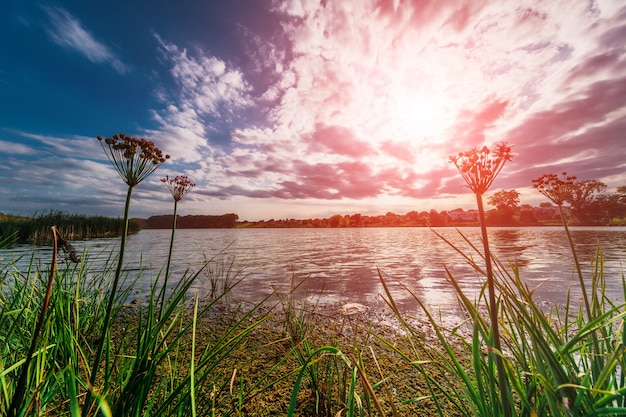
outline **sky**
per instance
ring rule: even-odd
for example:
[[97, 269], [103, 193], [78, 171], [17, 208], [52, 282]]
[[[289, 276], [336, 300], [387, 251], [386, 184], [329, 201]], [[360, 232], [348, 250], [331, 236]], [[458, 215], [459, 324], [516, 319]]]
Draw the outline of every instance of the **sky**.
[[113, 0], [98, 2], [54, 1], [2, 2], [0, 10], [0, 212], [22, 216], [49, 210], [90, 215], [122, 216], [126, 186], [114, 170], [96, 137], [122, 133], [150, 140], [172, 157], [132, 191], [131, 216], [140, 217], [172, 213], [174, 200], [160, 178], [185, 174], [197, 185], [178, 205], [179, 215], [237, 213], [240, 220], [325, 218], [335, 214], [376, 214], [475, 208], [475, 199], [448, 157], [462, 151], [507, 141], [516, 153], [489, 190], [517, 189], [522, 204], [536, 205], [547, 200], [532, 188], [531, 180], [544, 174], [566, 172], [579, 178], [604, 181], [611, 193], [626, 181], [626, 1], [444, 0], [239, 0], [217, 1]]

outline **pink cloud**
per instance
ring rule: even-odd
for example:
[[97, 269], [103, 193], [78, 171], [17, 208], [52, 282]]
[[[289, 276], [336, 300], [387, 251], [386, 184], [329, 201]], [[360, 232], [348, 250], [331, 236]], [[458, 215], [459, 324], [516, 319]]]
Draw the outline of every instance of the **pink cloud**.
[[[256, 37], [254, 43], [271, 54], [260, 66], [258, 53], [253, 56], [259, 67], [281, 69], [273, 74], [275, 81], [264, 91], [260, 102], [267, 105], [268, 125], [232, 131], [232, 149], [216, 157], [211, 165], [212, 195], [295, 200], [369, 199], [394, 197], [435, 199], [469, 192], [456, 171], [447, 162], [449, 154], [504, 140], [514, 144], [517, 155], [501, 174], [493, 187], [529, 187], [531, 179], [566, 162], [591, 178], [616, 174], [620, 170], [620, 148], [626, 83], [615, 74], [623, 74], [626, 57], [618, 42], [620, 16], [594, 17], [582, 6], [563, 10], [549, 3], [425, 1], [353, 1], [337, 2], [284, 2], [278, 7], [288, 48], [281, 51], [275, 43], [264, 47]], [[180, 72], [195, 74], [193, 62], [206, 62], [190, 55], [181, 59]], [[244, 76], [233, 91], [250, 100]], [[219, 66], [206, 66], [202, 67], [216, 75]]]
[[453, 136], [456, 142], [462, 143], [465, 147], [469, 148], [483, 144], [486, 137], [486, 130], [492, 126], [504, 113], [509, 102], [496, 99], [477, 104], [477, 108], [472, 110], [467, 109], [462, 111], [459, 117], [458, 121], [453, 130]]
[[305, 136], [304, 140], [309, 142], [311, 149], [316, 152], [329, 152], [334, 154], [358, 158], [371, 154], [372, 150], [369, 144], [356, 138], [354, 134], [348, 127], [340, 126], [326, 126], [317, 124], [313, 133]]

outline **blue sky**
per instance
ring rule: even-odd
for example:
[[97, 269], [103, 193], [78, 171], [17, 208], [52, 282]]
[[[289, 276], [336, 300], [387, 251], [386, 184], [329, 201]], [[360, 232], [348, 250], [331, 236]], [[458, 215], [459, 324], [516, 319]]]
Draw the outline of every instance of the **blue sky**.
[[198, 184], [179, 206], [180, 214], [238, 214], [241, 220], [327, 217], [333, 214], [382, 214], [391, 211], [401, 214], [414, 210], [473, 208], [473, 199], [447, 156], [464, 150], [505, 140], [514, 145], [515, 157], [501, 173], [491, 190], [517, 189], [523, 203], [538, 204], [543, 198], [531, 188], [531, 180], [545, 173], [567, 171], [581, 179], [604, 180], [611, 192], [626, 182], [626, 3], [619, 1], [404, 1], [398, 0], [286, 1], [141, 1], [92, 1], [5, 2], [0, 8], [0, 152], [3, 156], [0, 213], [25, 214], [52, 209], [84, 214], [122, 215], [125, 186], [110, 166], [96, 138], [122, 132], [151, 140], [172, 158], [135, 189], [130, 215], [144, 217], [171, 212], [173, 199], [159, 178], [183, 173]]

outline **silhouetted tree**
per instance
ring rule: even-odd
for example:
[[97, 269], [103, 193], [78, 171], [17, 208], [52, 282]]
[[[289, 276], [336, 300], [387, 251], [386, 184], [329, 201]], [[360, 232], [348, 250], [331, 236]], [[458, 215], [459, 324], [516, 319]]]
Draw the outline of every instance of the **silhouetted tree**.
[[449, 221], [447, 214], [439, 213], [435, 210], [433, 208], [429, 213], [429, 225], [433, 227], [443, 227], [448, 225], [448, 221]]
[[490, 213], [488, 220], [490, 224], [501, 225], [512, 225], [515, 223], [513, 218], [520, 201], [519, 198], [519, 193], [515, 190], [501, 190], [496, 192], [491, 196], [487, 200], [489, 204], [497, 208], [497, 211]]
[[342, 219], [342, 216], [340, 215], [334, 215], [330, 217], [329, 222], [330, 227], [339, 227]]
[[565, 198], [572, 208], [572, 213], [576, 218], [579, 224], [586, 225], [595, 224], [602, 221], [597, 216], [593, 209], [594, 203], [607, 188], [606, 184], [597, 180], [574, 181], [569, 187], [569, 195]]
[[359, 227], [363, 226], [363, 222], [362, 215], [359, 213], [357, 213], [350, 216], [350, 223], [349, 223], [351, 227]]
[[516, 208], [519, 204], [519, 193], [515, 190], [501, 190], [496, 192], [488, 198], [488, 203], [493, 206], [499, 209], [502, 208]]

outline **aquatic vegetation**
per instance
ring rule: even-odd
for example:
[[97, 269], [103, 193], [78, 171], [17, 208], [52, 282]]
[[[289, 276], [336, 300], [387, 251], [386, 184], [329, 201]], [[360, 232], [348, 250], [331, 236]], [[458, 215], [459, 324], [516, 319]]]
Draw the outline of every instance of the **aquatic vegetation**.
[[[514, 400], [512, 414], [518, 416], [586, 416], [597, 415], [620, 416], [626, 414], [626, 378], [622, 371], [626, 365], [624, 320], [626, 316], [625, 303], [615, 303], [605, 291], [607, 280], [613, 277], [604, 277], [602, 251], [598, 248], [591, 277], [594, 309], [590, 318], [583, 314], [573, 297], [568, 296], [565, 304], [547, 307], [535, 299], [537, 288], [530, 288], [522, 279], [518, 265], [512, 260], [506, 262], [493, 257], [496, 287], [500, 294], [499, 303], [500, 319], [507, 394]], [[462, 282], [446, 268], [446, 279], [454, 289], [468, 321], [452, 327], [439, 323], [435, 312], [429, 310], [416, 293], [405, 284], [406, 289], [421, 306], [439, 342], [438, 348], [430, 349], [422, 334], [396, 306], [386, 280], [381, 277], [388, 303], [405, 332], [410, 348], [399, 348], [397, 344], [383, 339], [391, 350], [404, 358], [407, 364], [419, 370], [427, 380], [431, 394], [427, 398], [443, 408], [443, 401], [454, 406], [459, 414], [467, 417], [488, 416], [496, 417], [503, 415], [494, 405], [498, 400], [499, 385], [489, 358], [491, 349], [482, 344], [492, 331], [490, 321], [483, 317], [482, 305], [489, 303], [484, 292], [475, 300], [462, 289]], [[443, 236], [439, 235], [464, 258], [470, 268], [480, 275], [485, 275], [483, 268], [474, 259], [474, 255], [481, 257], [480, 251], [465, 237], [469, 250], [456, 246]], [[432, 365], [458, 383], [449, 384], [427, 367]], [[622, 287], [626, 295], [626, 280], [622, 276]], [[442, 409], [438, 414], [442, 417], [450, 415]], [[423, 397], [414, 400], [426, 401]]]
[[591, 307], [587, 290], [581, 267], [571, 234], [563, 210], [563, 205], [571, 198], [572, 188], [574, 185], [575, 176], [568, 176], [566, 172], [562, 172], [562, 180], [557, 174], [545, 174], [538, 178], [532, 180], [533, 187], [557, 205], [560, 218], [566, 234], [574, 258], [574, 262], [578, 277], [588, 317], [591, 319], [592, 314]]
[[478, 208], [487, 274], [487, 282], [489, 294], [489, 306], [492, 334], [490, 338], [493, 349], [490, 353], [489, 357], [495, 357], [501, 397], [501, 405], [494, 404], [494, 416], [501, 412], [506, 416], [510, 416], [512, 412], [511, 407], [511, 399], [508, 392], [504, 366], [501, 356], [502, 352], [500, 340], [498, 309], [496, 302], [496, 293], [492, 267], [492, 261], [487, 232], [485, 214], [482, 196], [489, 188], [507, 161], [512, 161], [511, 147], [505, 142], [496, 144], [496, 148], [492, 155], [489, 148], [485, 146], [479, 150], [475, 148], [450, 157], [450, 162], [454, 163], [469, 187], [475, 193]]
[[[485, 276], [498, 292], [496, 317], [493, 316], [493, 299], [484, 286], [475, 300], [462, 289], [462, 282], [446, 267], [446, 279], [453, 289], [468, 320], [453, 327], [442, 325], [409, 285], [402, 284], [424, 311], [439, 343], [434, 349], [429, 349], [430, 342], [424, 340], [423, 335], [397, 307], [386, 279], [379, 275], [386, 295], [385, 299], [406, 334], [408, 348], [401, 348], [393, 341], [377, 336], [384, 343], [426, 378], [430, 396], [414, 397], [413, 401], [433, 401], [440, 416], [448, 416], [443, 403], [452, 404], [460, 416], [498, 416], [504, 415], [503, 400], [510, 399], [509, 415], [534, 417], [539, 416], [583, 416], [599, 415], [620, 416], [626, 414], [626, 377], [623, 372], [626, 366], [626, 334], [624, 325], [626, 316], [626, 279], [622, 273], [621, 281], [624, 298], [616, 303], [606, 292], [607, 279], [616, 279], [605, 276], [603, 255], [598, 243], [590, 279], [592, 291], [583, 296], [584, 309], [568, 294], [565, 304], [548, 307], [534, 298], [538, 287], [530, 288], [521, 276], [522, 269], [515, 260], [502, 261], [486, 250], [483, 254], [466, 236], [458, 232], [470, 250], [465, 250], [433, 229], [435, 234], [457, 252], [477, 276]], [[566, 201], [568, 182], [574, 179], [563, 174], [564, 180], [554, 175], [546, 175], [533, 182], [542, 193], [560, 206]], [[586, 291], [575, 247], [564, 218], [563, 222], [581, 281], [581, 291]], [[494, 323], [498, 324], [502, 346], [497, 350], [494, 345], [484, 345], [484, 341], [491, 341], [495, 332]], [[458, 383], [448, 384], [429, 368], [433, 365]], [[493, 265], [491, 275], [480, 264], [482, 259]], [[494, 355], [501, 360], [502, 368], [494, 372]], [[489, 319], [484, 317], [483, 306], [488, 306]], [[472, 190], [486, 190], [480, 184]], [[472, 158], [477, 164], [484, 158]]]
[[[0, 239], [11, 236], [14, 242], [32, 242], [38, 244], [51, 244], [53, 240], [51, 226], [55, 225], [60, 234], [71, 240], [117, 236], [122, 234], [124, 227], [123, 219], [96, 215], [83, 215], [68, 213], [56, 210], [34, 212], [30, 217], [6, 216], [0, 219]], [[131, 221], [129, 225], [129, 232], [133, 233], [139, 231], [139, 224]]]
[[160, 317], [162, 311], [162, 307], [165, 301], [165, 297], [171, 264], [172, 253], [173, 249], [176, 226], [177, 218], [177, 212], [178, 202], [187, 194], [188, 194], [195, 185], [196, 184], [189, 180], [187, 176], [182, 175], [178, 175], [172, 178], [166, 177], [160, 180], [165, 183], [172, 195], [174, 200], [174, 208], [172, 224], [172, 229], [169, 250], [164, 277], [164, 282], [161, 291], [159, 315]]
[[[129, 211], [133, 188], [140, 183], [157, 169], [164, 162], [169, 159], [169, 155], [164, 155], [160, 149], [155, 147], [154, 143], [143, 138], [139, 139], [122, 133], [109, 138], [97, 137], [107, 157], [124, 182], [128, 185], [124, 211], [124, 228], [121, 238], [117, 267], [108, 298], [100, 339], [104, 340], [108, 338], [109, 325], [120, 279], [124, 260], [124, 254], [129, 225]], [[98, 372], [105, 343], [100, 343], [97, 348], [92, 365], [90, 384], [94, 385]], [[89, 391], [83, 407], [84, 414], [89, 409], [91, 398], [91, 391]]]
[[545, 174], [538, 178], [532, 180], [533, 187], [559, 207], [562, 207], [565, 202], [570, 198], [571, 191], [571, 187], [576, 179], [576, 176], [568, 176], [566, 172], [562, 172], [562, 180], [557, 174]]
[[164, 155], [161, 150], [154, 145], [154, 143], [143, 138], [137, 138], [120, 133], [114, 135], [110, 138], [97, 137], [107, 157], [125, 183], [131, 188], [137, 185], [150, 175], [163, 163], [171, 157], [168, 155]]
[[30, 346], [22, 365], [20, 375], [16, 384], [16, 388], [7, 411], [7, 417], [13, 417], [21, 413], [20, 409], [23, 408], [23, 399], [27, 389], [27, 385], [26, 380], [28, 376], [30, 364], [35, 354], [37, 343], [41, 334], [46, 318], [46, 314], [50, 304], [52, 292], [57, 265], [57, 255], [60, 250], [64, 251], [72, 262], [79, 264], [80, 260], [71, 245], [61, 237], [54, 226], [52, 227], [53, 241], [53, 250], [51, 263], [44, 297], [40, 311], [30, 342]]

